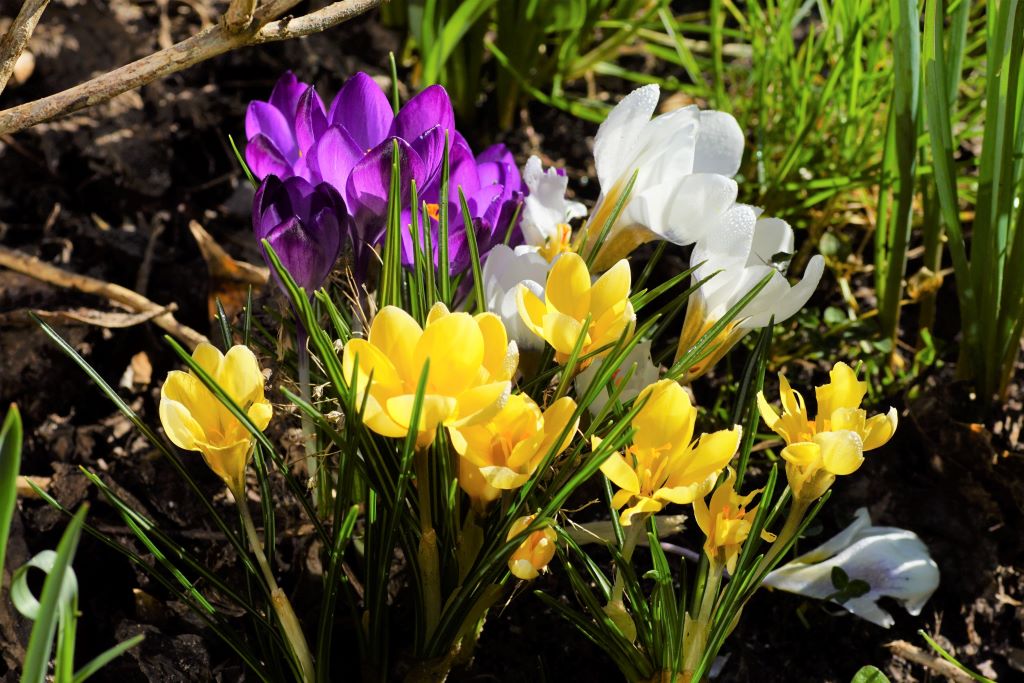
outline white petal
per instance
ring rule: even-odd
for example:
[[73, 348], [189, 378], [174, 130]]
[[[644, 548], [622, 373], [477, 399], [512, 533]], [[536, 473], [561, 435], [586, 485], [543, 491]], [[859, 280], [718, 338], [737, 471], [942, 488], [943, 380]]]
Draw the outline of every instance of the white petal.
[[776, 324], [785, 321], [803, 307], [813, 294], [818, 285], [823, 274], [824, 266], [824, 258], [820, 255], [815, 255], [810, 259], [800, 282], [790, 288], [784, 295], [775, 297], [775, 303], [771, 309], [750, 318], [741, 325], [747, 329], [755, 329], [767, 325], [772, 315], [774, 315]]
[[[831, 578], [833, 567], [841, 567], [850, 579], [864, 581], [871, 587], [863, 596], [845, 601], [843, 607], [861, 617], [884, 627], [892, 626], [893, 618], [876, 604], [880, 597], [889, 597], [900, 601], [911, 614], [916, 615], [938, 586], [939, 572], [924, 543], [912, 532], [902, 529], [864, 526], [870, 520], [863, 509], [858, 511], [858, 520], [838, 535], [810, 553], [770, 573], [764, 581], [765, 585], [814, 598], [823, 599], [837, 592]], [[805, 558], [835, 553], [844, 542], [849, 544], [829, 559], [815, 564], [804, 564]]]
[[753, 233], [753, 240], [747, 265], [772, 265], [772, 257], [780, 253], [794, 253], [794, 234], [788, 223], [778, 218], [759, 218], [756, 223]]
[[600, 184], [603, 190], [608, 191], [622, 175], [633, 170], [627, 170], [636, 157], [638, 143], [642, 130], [649, 122], [660, 98], [660, 88], [653, 84], [644, 86], [631, 92], [614, 107], [600, 127], [595, 137], [594, 150], [595, 163]]
[[741, 128], [733, 116], [725, 112], [711, 111], [701, 111], [700, 116], [699, 132], [697, 137], [693, 173], [716, 173], [731, 177], [737, 173], [741, 162], [744, 148], [744, 138]]

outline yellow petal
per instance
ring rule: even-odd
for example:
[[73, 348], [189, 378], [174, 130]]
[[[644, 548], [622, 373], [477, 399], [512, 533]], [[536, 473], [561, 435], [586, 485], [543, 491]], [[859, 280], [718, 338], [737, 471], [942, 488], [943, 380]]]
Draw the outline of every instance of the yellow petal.
[[192, 416], [186, 407], [179, 402], [162, 397], [159, 407], [159, 416], [165, 432], [172, 443], [186, 450], [199, 450], [196, 441], [205, 441], [205, 435], [201, 426]]
[[[452, 397], [435, 394], [428, 394], [423, 396], [419, 422], [416, 428], [416, 432], [433, 434], [439, 424], [443, 424], [456, 409], [456, 400]], [[412, 421], [412, 413], [416, 396], [412, 394], [404, 394], [387, 399], [385, 406], [388, 415], [395, 423], [408, 429]]]
[[895, 408], [890, 408], [889, 413], [876, 415], [870, 418], [866, 423], [863, 450], [868, 451], [880, 447], [889, 441], [893, 435], [898, 425], [898, 415]]
[[508, 381], [500, 381], [474, 387], [458, 395], [455, 399], [455, 408], [450, 425], [458, 427], [475, 424], [490, 419], [500, 410], [510, 391], [512, 384]]
[[766, 399], [763, 392], [759, 392], [757, 397], [758, 407], [762, 418], [770, 430], [774, 428], [779, 419], [779, 415], [769, 403]]
[[252, 447], [252, 442], [248, 438], [231, 443], [220, 445], [200, 444], [200, 449], [208, 466], [213, 471], [225, 481], [234, 494], [240, 491], [244, 485], [245, 470]]
[[854, 432], [846, 431], [838, 431], [815, 434], [814, 441], [821, 449], [822, 461], [826, 470], [837, 475], [849, 475], [858, 469], [863, 461], [863, 443], [859, 435]]
[[500, 490], [514, 490], [524, 485], [529, 478], [530, 474], [522, 474], [506, 467], [493, 466], [479, 468], [480, 473], [490, 486]]
[[167, 400], [174, 401], [182, 405], [200, 427], [203, 434], [211, 434], [221, 430], [221, 416], [225, 410], [218, 400], [202, 383], [197, 376], [182, 371], [170, 371], [161, 390], [161, 400]]
[[830, 372], [830, 383], [816, 388], [816, 395], [818, 403], [818, 415], [827, 417], [840, 408], [858, 408], [867, 390], [867, 382], [858, 381], [855, 371], [846, 364], [838, 361]]
[[[543, 412], [543, 425], [544, 441], [541, 450], [545, 453], [550, 449], [551, 445], [562, 433], [577, 408], [575, 401], [569, 397], [563, 397], [555, 402]], [[568, 446], [574, 436], [579, 423], [578, 417], [556, 450], [556, 454], [563, 452]]]
[[482, 335], [484, 351], [483, 364], [492, 379], [510, 379], [515, 372], [516, 366], [508, 367], [509, 356], [508, 358], [509, 344], [506, 330], [500, 318], [492, 313], [482, 313], [474, 317]]
[[691, 440], [696, 413], [691, 403], [688, 393], [674, 380], [660, 380], [641, 391], [637, 400], [647, 400], [631, 423], [635, 430], [634, 443], [640, 449], [657, 448], [670, 444], [685, 448]]
[[398, 374], [410, 389], [415, 386], [419, 379], [420, 367], [415, 363], [414, 350], [423, 332], [418, 323], [406, 311], [394, 306], [386, 306], [377, 313], [372, 321], [367, 341], [381, 351], [391, 362]]
[[832, 413], [830, 417], [830, 431], [850, 431], [855, 432], [863, 436], [866, 432], [866, 413], [863, 409], [855, 408], [839, 408]]
[[539, 337], [544, 337], [544, 319], [547, 309], [545, 303], [524, 285], [519, 285], [516, 291], [517, 301], [517, 307], [521, 318], [529, 330]]
[[611, 504], [612, 509], [616, 510], [628, 504], [632, 498], [635, 492], [628, 491], [620, 488], [613, 496]]
[[218, 377], [221, 364], [224, 357], [218, 349], [208, 342], [201, 342], [192, 353], [192, 357], [205, 372], [214, 378]]
[[264, 392], [264, 377], [261, 372], [257, 359], [251, 350], [243, 345], [235, 345], [228, 351], [220, 365], [220, 372], [215, 378], [223, 390], [244, 410], [247, 405], [263, 400]]
[[628, 262], [624, 259], [618, 262], [595, 282], [591, 290], [590, 310], [596, 320], [606, 311], [616, 309], [620, 311], [624, 309], [624, 302], [628, 299], [631, 282], [631, 274]]
[[641, 519], [662, 509], [663, 504], [655, 499], [646, 497], [640, 497], [634, 505], [624, 510], [620, 516], [620, 524], [623, 526], [630, 526], [633, 522], [633, 518], [639, 516]]
[[684, 486], [705, 481], [709, 477], [716, 477], [728, 464], [737, 451], [741, 435], [741, 428], [737, 426], [730, 430], [724, 430], [702, 435], [694, 448], [687, 455], [684, 465], [670, 474], [665, 486]]
[[601, 471], [617, 486], [624, 491], [628, 491], [634, 494], [640, 491], [640, 483], [636, 473], [631, 465], [617, 452], [613, 452], [600, 466]]
[[261, 431], [265, 430], [271, 420], [273, 413], [272, 405], [264, 399], [252, 404], [247, 412], [249, 418], [257, 428]]
[[488, 504], [501, 496], [501, 491], [489, 485], [486, 479], [478, 468], [464, 459], [460, 459], [458, 480], [460, 488], [469, 496], [478, 510], [482, 511]]
[[[541, 336], [560, 354], [567, 356], [571, 354], [583, 329], [582, 321], [553, 309], [544, 314], [542, 332]], [[582, 348], [585, 353], [590, 341], [590, 335], [587, 334]]]
[[419, 370], [429, 359], [429, 390], [446, 396], [454, 397], [472, 385], [478, 379], [478, 372], [484, 360], [484, 337], [474, 318], [466, 313], [455, 313], [435, 319], [427, 325], [415, 347], [415, 367]]
[[441, 302], [437, 302], [431, 307], [426, 320], [426, 324], [430, 324], [441, 318], [450, 314], [449, 310], [445, 304]]
[[781, 456], [786, 462], [802, 468], [820, 468], [822, 464], [821, 448], [817, 443], [811, 442], [800, 442], [789, 445], [781, 451]]
[[393, 395], [406, 390], [405, 384], [388, 357], [377, 348], [364, 339], [351, 339], [345, 346], [343, 352], [343, 371], [345, 378], [351, 381], [357, 360], [359, 365], [356, 385], [360, 400], [372, 378], [371, 393], [385, 397]]
[[591, 287], [590, 274], [584, 261], [579, 255], [571, 252], [565, 254], [556, 261], [548, 276], [545, 292], [547, 306], [578, 320], [583, 320], [590, 309], [591, 299]]

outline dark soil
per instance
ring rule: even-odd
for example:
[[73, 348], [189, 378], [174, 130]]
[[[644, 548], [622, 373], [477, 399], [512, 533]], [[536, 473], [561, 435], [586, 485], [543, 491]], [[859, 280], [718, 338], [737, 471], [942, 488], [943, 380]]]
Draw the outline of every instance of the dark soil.
[[[0, 243], [66, 269], [130, 287], [159, 303], [175, 303], [180, 321], [212, 336], [208, 272], [187, 224], [198, 220], [233, 257], [259, 264], [249, 225], [250, 189], [233, 158], [227, 135], [242, 139], [245, 103], [267, 96], [278, 75], [288, 67], [330, 96], [355, 69], [381, 75], [400, 41], [373, 18], [362, 18], [317, 37], [233, 53], [62, 120], [0, 139]], [[983, 421], [962, 386], [944, 369], [922, 379], [915, 399], [894, 398], [902, 418], [897, 437], [839, 485], [821, 520], [823, 538], [845, 526], [856, 507], [868, 506], [875, 523], [912, 529], [927, 543], [942, 572], [941, 586], [918, 618], [892, 605], [897, 624], [890, 631], [787, 594], [762, 594], [753, 601], [724, 652], [728, 657], [720, 681], [847, 681], [862, 664], [879, 665], [895, 682], [930, 680], [938, 676], [906, 653], [930, 654], [917, 629], [934, 634], [968, 664], [997, 680], [1024, 680], [1024, 539], [1020, 532], [1024, 502], [1024, 452], [1018, 439], [1024, 415], [1018, 384], [1003, 411]], [[179, 542], [228, 577], [240, 576], [236, 558], [207, 518], [197, 498], [159, 455], [28, 318], [29, 310], [109, 309], [108, 303], [0, 269], [0, 405], [18, 402], [27, 428], [22, 474], [48, 478], [47, 490], [69, 509], [89, 500], [91, 525], [153, 561], [78, 469], [82, 465], [94, 471]], [[234, 681], [246, 678], [235, 657], [161, 587], [99, 540], [84, 536], [74, 565], [81, 587], [80, 653], [84, 660], [124, 638], [145, 632], [146, 642], [101, 673], [96, 681]], [[37, 64], [27, 83], [2, 95], [4, 107], [42, 97], [157, 49], [165, 11], [167, 38], [178, 41], [199, 26], [198, 10], [216, 18], [227, 2], [133, 3], [126, 0], [52, 0], [30, 46]], [[454, 678], [467, 681], [621, 680], [610, 659], [525, 590], [489, 617], [472, 665]], [[155, 425], [160, 379], [177, 364], [159, 329], [149, 324], [110, 330], [63, 319], [51, 319], [61, 334], [108, 380], [147, 423]], [[575, 168], [573, 187], [585, 200], [596, 196], [588, 145], [596, 127], [533, 104], [521, 115], [522, 130], [505, 138], [522, 161], [533, 152]], [[44, 503], [25, 498], [16, 514], [8, 567], [57, 544], [65, 518]], [[5, 600], [0, 605], [0, 680], [15, 680], [29, 628]], [[316, 567], [316, 551], [300, 530], [278, 543], [276, 561], [289, 577]], [[182, 460], [215, 506], [230, 520], [234, 508], [197, 456]], [[301, 516], [282, 486], [276, 486], [279, 529], [295, 529]], [[574, 601], [558, 566], [529, 588]], [[319, 590], [313, 581], [289, 586], [299, 607]], [[477, 122], [475, 145], [491, 135], [484, 110]], [[13, 16], [21, 2], [0, 0], [0, 15]], [[282, 427], [274, 437], [287, 448], [290, 433]], [[820, 367], [801, 380], [822, 379]]]

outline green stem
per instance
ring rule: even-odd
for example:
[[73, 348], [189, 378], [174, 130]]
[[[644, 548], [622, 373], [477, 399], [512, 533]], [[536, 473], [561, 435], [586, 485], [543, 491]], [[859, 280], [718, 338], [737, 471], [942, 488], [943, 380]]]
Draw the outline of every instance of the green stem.
[[299, 621], [286, 595], [277, 584], [264, 551], [263, 546], [246, 503], [244, 486], [232, 491], [237, 503], [243, 527], [271, 595], [271, 603], [300, 670], [303, 683], [312, 683], [315, 679], [315, 671], [311, 654]]
[[683, 681], [689, 681], [703, 657], [709, 631], [713, 608], [717, 599], [723, 573], [723, 564], [716, 558], [710, 558], [707, 580], [696, 620], [689, 624], [690, 628], [684, 630]]
[[794, 498], [789, 510], [786, 520], [776, 539], [764, 560], [764, 566], [770, 567], [772, 562], [781, 554], [782, 550], [797, 533], [811, 502]]
[[[302, 411], [301, 418], [303, 441], [306, 454], [306, 466], [310, 479], [313, 483], [315, 493], [316, 507], [321, 516], [325, 515], [328, 509], [328, 497], [326, 493], [326, 481], [320, 468], [317, 456], [317, 440], [315, 427], [313, 421], [306, 413]], [[310, 357], [307, 343], [308, 334], [303, 326], [297, 323], [296, 344], [299, 389], [302, 399], [312, 406], [312, 398], [310, 372]]]
[[432, 523], [431, 496], [429, 472], [429, 448], [423, 447], [416, 450], [414, 457], [419, 505], [421, 536], [418, 551], [418, 558], [421, 573], [425, 628], [425, 638], [429, 641], [440, 621], [441, 596], [439, 558], [437, 546], [437, 535]]
[[[638, 522], [634, 520], [626, 531], [621, 550], [621, 554], [626, 563], [630, 562], [637, 543], [644, 530], [644, 522]], [[619, 603], [621, 606], [624, 589], [624, 577], [622, 571], [617, 571], [612, 589], [611, 596], [608, 604]]]

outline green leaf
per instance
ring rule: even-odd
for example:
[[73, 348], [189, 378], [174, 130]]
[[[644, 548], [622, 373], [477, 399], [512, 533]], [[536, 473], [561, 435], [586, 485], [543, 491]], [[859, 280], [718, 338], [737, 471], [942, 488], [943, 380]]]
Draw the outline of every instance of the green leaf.
[[8, 540], [17, 498], [17, 479], [20, 468], [23, 434], [21, 418], [16, 405], [12, 404], [0, 428], [0, 576], [3, 571]]
[[871, 665], [860, 668], [852, 678], [850, 683], [889, 683], [889, 679], [877, 668]]

